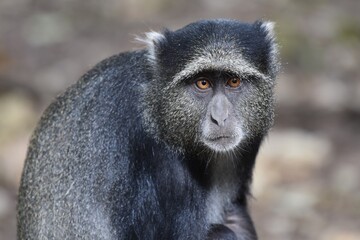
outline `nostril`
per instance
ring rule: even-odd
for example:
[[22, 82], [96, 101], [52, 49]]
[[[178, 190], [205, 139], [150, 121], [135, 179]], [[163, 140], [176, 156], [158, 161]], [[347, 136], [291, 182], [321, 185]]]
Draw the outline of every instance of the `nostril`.
[[218, 121], [212, 116], [209, 118], [211, 118], [211, 122], [217, 125], [218, 125]]
[[223, 127], [225, 125], [226, 117], [214, 117], [212, 114], [210, 117], [212, 123], [213, 123], [221, 127]]

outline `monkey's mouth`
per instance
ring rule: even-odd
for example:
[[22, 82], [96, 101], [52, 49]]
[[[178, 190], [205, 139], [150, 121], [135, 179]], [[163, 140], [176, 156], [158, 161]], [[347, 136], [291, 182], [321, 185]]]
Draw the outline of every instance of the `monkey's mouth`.
[[233, 135], [222, 135], [218, 136], [211, 136], [205, 137], [203, 141], [205, 145], [206, 145], [210, 148], [218, 152], [222, 152], [231, 150], [235, 148], [238, 144], [239, 143], [241, 138], [239, 136]]
[[218, 141], [229, 140], [237, 138], [237, 135], [233, 133], [228, 133], [230, 134], [224, 133], [212, 133], [208, 134], [204, 134], [204, 139], [210, 141]]
[[212, 141], [219, 141], [227, 139], [234, 138], [231, 136], [218, 136], [216, 137], [211, 137], [207, 138], [207, 140]]

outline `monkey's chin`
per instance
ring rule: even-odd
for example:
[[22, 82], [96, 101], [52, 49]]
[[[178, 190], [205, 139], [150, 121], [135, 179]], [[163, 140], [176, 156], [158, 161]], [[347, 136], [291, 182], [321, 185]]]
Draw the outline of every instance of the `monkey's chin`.
[[241, 136], [221, 136], [223, 137], [211, 138], [204, 138], [203, 141], [204, 144], [211, 149], [216, 152], [229, 152], [235, 149], [239, 144], [242, 138]]

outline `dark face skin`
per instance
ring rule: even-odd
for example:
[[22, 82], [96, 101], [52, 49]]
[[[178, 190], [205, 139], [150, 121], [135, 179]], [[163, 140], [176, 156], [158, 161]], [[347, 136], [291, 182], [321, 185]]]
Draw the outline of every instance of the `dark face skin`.
[[206, 71], [208, 72], [203, 72], [190, 79], [188, 85], [188, 91], [197, 103], [198, 106], [206, 111], [203, 116], [200, 123], [200, 135], [199, 140], [209, 148], [217, 152], [221, 152], [232, 151], [240, 142], [244, 137], [244, 133], [241, 127], [240, 119], [236, 112], [235, 107], [242, 93], [242, 79], [233, 74], [217, 71]]

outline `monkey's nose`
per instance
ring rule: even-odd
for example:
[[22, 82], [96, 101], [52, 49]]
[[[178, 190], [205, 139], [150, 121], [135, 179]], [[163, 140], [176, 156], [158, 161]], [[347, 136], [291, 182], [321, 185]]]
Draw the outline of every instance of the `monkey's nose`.
[[229, 115], [229, 102], [225, 96], [220, 96], [216, 98], [215, 98], [213, 102], [212, 101], [211, 112], [211, 121], [220, 127], [223, 127], [225, 124], [225, 122]]

